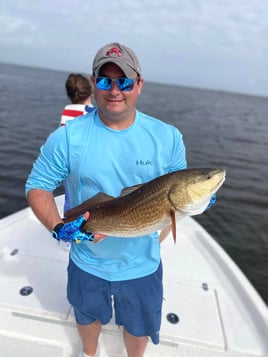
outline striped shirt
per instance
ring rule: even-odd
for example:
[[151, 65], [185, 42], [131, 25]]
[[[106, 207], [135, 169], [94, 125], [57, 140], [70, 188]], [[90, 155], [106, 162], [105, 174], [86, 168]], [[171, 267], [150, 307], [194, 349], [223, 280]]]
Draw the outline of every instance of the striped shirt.
[[75, 104], [68, 104], [70, 105], [66, 105], [62, 113], [61, 117], [60, 126], [64, 126], [66, 123], [66, 122], [74, 119], [79, 116], [86, 114], [94, 109], [93, 105]]

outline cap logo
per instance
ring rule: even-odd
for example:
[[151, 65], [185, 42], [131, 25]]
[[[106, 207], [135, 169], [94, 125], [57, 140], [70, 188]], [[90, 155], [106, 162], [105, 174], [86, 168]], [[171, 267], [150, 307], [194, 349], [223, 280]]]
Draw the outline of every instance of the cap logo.
[[111, 48], [106, 52], [106, 56], [109, 57], [121, 57], [123, 52], [122, 51], [122, 50], [117, 47], [113, 47]]

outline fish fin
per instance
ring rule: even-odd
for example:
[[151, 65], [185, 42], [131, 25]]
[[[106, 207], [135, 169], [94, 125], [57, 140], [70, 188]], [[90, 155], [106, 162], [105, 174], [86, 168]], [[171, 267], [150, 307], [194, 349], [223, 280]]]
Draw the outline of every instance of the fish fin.
[[171, 223], [173, 238], [175, 244], [176, 242], [176, 221], [175, 210], [171, 210], [170, 213], [171, 219]]
[[89, 202], [90, 205], [94, 205], [104, 202], [108, 201], [115, 198], [115, 197], [102, 192], [101, 192], [97, 193], [97, 194], [86, 201], [84, 202]]
[[159, 235], [159, 241], [161, 244], [163, 240], [164, 241], [170, 232], [172, 227], [172, 225], [167, 225], [169, 226], [164, 227], [161, 231]]
[[66, 212], [64, 217], [63, 220], [65, 223], [70, 221], [76, 218], [80, 215], [91, 209], [98, 204], [102, 203], [103, 202], [109, 201], [115, 197], [106, 194], [102, 192], [99, 192], [99, 193], [89, 199], [85, 201], [79, 205], [74, 207]]
[[123, 189], [122, 190], [120, 194], [121, 198], [123, 196], [125, 196], [135, 191], [144, 185], [145, 184], [137, 184], [139, 185], [135, 185], [133, 186], [127, 187]]

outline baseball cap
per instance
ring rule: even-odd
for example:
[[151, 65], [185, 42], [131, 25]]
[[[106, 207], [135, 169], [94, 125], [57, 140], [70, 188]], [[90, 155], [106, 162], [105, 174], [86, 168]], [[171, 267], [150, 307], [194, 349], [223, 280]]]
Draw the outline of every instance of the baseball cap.
[[99, 77], [99, 72], [102, 66], [107, 63], [113, 63], [117, 65], [124, 73], [127, 78], [132, 78], [136, 72], [141, 77], [141, 70], [138, 59], [133, 51], [129, 48], [117, 42], [113, 42], [106, 45], [101, 48], [97, 53], [93, 61], [93, 66], [92, 70], [95, 77]]

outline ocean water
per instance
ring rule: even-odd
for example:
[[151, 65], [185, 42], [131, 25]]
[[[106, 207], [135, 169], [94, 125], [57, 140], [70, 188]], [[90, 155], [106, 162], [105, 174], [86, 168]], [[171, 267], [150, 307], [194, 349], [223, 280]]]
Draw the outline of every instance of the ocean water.
[[[266, 303], [268, 303], [268, 129], [268, 98], [151, 83], [145, 83], [138, 105], [139, 110], [177, 126], [183, 134], [187, 150], [188, 167], [216, 167], [225, 168], [227, 172], [226, 181], [218, 193], [216, 205], [205, 213], [195, 217], [233, 259], [256, 288]], [[61, 112], [67, 101], [64, 85], [68, 73], [6, 64], [0, 64], [0, 122], [1, 136], [0, 159], [0, 218], [27, 206], [24, 194], [25, 181], [39, 150], [49, 133], [58, 127]]]

